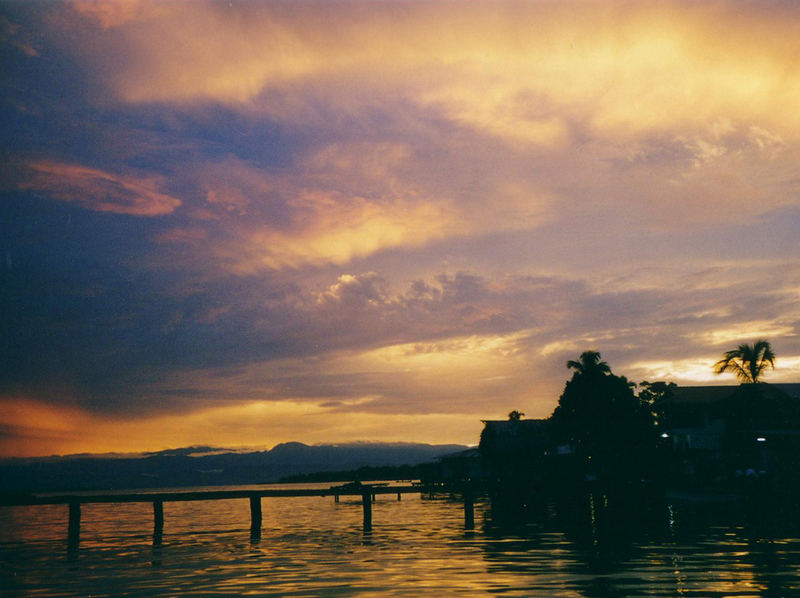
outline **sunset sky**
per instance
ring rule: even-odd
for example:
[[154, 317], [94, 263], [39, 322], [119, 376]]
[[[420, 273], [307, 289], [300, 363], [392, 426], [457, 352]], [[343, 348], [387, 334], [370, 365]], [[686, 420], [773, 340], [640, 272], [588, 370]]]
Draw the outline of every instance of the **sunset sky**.
[[482, 419], [503, 418], [514, 408], [539, 418], [550, 415], [569, 375], [564, 363], [588, 349], [599, 350], [615, 372], [635, 381], [671, 380], [680, 384], [734, 384], [733, 376], [714, 376], [711, 366], [726, 349], [762, 338], [770, 339], [778, 361], [766, 381], [800, 382], [800, 6], [793, 2], [627, 2], [339, 0], [180, 2], [0, 2], [1, 170], [0, 179], [0, 456], [155, 450], [197, 444], [265, 448], [291, 439], [308, 443], [367, 440], [477, 443]]

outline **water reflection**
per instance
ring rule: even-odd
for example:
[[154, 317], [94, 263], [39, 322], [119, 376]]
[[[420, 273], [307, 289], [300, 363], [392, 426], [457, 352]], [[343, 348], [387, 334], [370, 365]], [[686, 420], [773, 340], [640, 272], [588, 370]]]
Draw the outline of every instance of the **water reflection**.
[[[486, 513], [483, 529], [485, 558], [502, 571], [533, 575], [551, 577], [553, 589], [570, 587], [582, 596], [602, 598], [633, 595], [698, 596], [788, 596], [798, 593], [798, 567], [800, 563], [799, 516], [787, 518], [785, 511], [772, 511], [764, 505], [754, 509], [754, 505], [734, 503], [684, 503], [587, 493], [554, 497], [539, 503], [511, 506], [495, 501]], [[551, 554], [551, 559], [543, 569], [540, 554]]]
[[0, 586], [11, 595], [71, 596], [102, 595], [155, 596], [187, 595], [290, 595], [395, 596], [424, 595], [582, 596], [592, 598], [627, 596], [788, 596], [800, 594], [800, 534], [794, 521], [750, 513], [740, 505], [686, 504], [575, 493], [512, 508], [475, 496], [475, 529], [466, 531], [463, 504], [458, 496], [426, 500], [417, 495], [404, 496], [402, 501], [381, 497], [372, 506], [372, 531], [364, 531], [361, 497], [339, 503], [321, 498], [264, 500], [260, 541], [251, 536], [248, 500], [168, 504], [160, 542], [151, 535], [154, 513], [150, 504], [83, 505], [80, 556], [69, 562], [66, 554], [68, 515], [66, 507], [27, 507], [0, 509]]

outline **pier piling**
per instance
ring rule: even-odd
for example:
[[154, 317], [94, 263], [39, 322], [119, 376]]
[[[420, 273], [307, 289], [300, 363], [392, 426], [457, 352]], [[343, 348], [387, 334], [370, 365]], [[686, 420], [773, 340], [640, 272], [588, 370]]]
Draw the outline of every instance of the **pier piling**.
[[162, 544], [164, 519], [163, 508], [163, 501], [159, 500], [155, 500], [153, 503], [154, 523], [153, 534], [153, 546], [158, 546]]
[[68, 549], [71, 551], [77, 549], [80, 541], [80, 530], [81, 506], [79, 501], [73, 501], [69, 503], [68, 543]]
[[362, 494], [363, 518], [363, 529], [366, 533], [366, 531], [371, 531], [372, 527], [372, 496], [370, 492], [366, 492]]
[[251, 520], [250, 533], [252, 538], [260, 538], [262, 521], [261, 498], [258, 494], [254, 494], [249, 497], [250, 501]]
[[470, 488], [466, 487], [463, 491], [464, 511], [464, 524], [465, 530], [474, 530], [474, 501], [472, 491]]

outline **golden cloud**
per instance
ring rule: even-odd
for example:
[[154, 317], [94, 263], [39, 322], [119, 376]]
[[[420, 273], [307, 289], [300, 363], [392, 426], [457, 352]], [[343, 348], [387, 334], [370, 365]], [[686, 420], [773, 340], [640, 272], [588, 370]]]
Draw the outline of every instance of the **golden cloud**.
[[286, 267], [295, 267], [307, 263], [325, 263], [342, 264], [384, 249], [403, 247], [420, 247], [431, 241], [452, 235], [458, 224], [444, 207], [433, 202], [413, 201], [402, 199], [384, 204], [361, 197], [349, 197], [330, 191], [310, 191], [290, 202], [295, 221], [290, 231], [264, 227], [246, 232], [246, 239], [219, 250], [223, 258], [231, 263], [234, 270], [243, 273], [264, 268], [278, 269]]
[[780, 338], [794, 335], [794, 326], [790, 324], [783, 324], [779, 321], [771, 320], [762, 320], [741, 323], [734, 326], [690, 333], [686, 335], [690, 339], [699, 341], [708, 345], [734, 344], [744, 342], [750, 339], [769, 338]]
[[139, 177], [120, 175], [79, 165], [49, 161], [37, 161], [26, 164], [31, 173], [18, 184], [20, 188], [33, 190], [47, 195], [57, 200], [76, 203], [89, 210], [100, 211], [139, 216], [160, 216], [172, 213], [181, 204], [181, 200], [157, 190], [163, 183], [162, 178], [153, 176]]
[[[628, 136], [644, 132], [671, 130], [677, 123], [699, 125], [721, 116], [799, 133], [800, 66], [795, 59], [800, 50], [795, 20], [770, 7], [719, 4], [626, 2], [597, 3], [543, 2], [362, 4], [355, 2], [343, 4], [295, 5], [260, 4], [231, 7], [218, 3], [168, 4], [127, 30], [114, 54], [125, 57], [109, 83], [120, 99], [131, 102], [212, 100], [256, 107], [283, 118], [308, 117], [307, 94], [322, 94], [328, 104], [344, 106], [392, 97], [409, 99], [421, 106], [435, 106], [455, 121], [508, 139], [548, 145], [562, 143], [567, 133], [564, 118], [590, 124], [599, 133]], [[100, 16], [109, 10], [96, 6], [92, 14], [106, 23], [125, 22], [121, 16]], [[262, 94], [272, 91], [281, 93], [261, 102]]]
[[[419, 248], [440, 240], [512, 230], [531, 230], [550, 218], [554, 198], [527, 182], [505, 180], [502, 174], [487, 174], [479, 183], [485, 187], [462, 194], [456, 201], [448, 184], [441, 184], [436, 173], [431, 174], [429, 158], [404, 143], [339, 142], [327, 144], [298, 158], [294, 164], [282, 170], [261, 169], [231, 157], [214, 164], [205, 165], [189, 175], [199, 181], [206, 200], [201, 206], [193, 206], [188, 212], [197, 220], [223, 220], [230, 233], [228, 240], [208, 248], [233, 270], [241, 274], [311, 264], [342, 264], [384, 250], [398, 248]], [[164, 239], [193, 241], [188, 236], [177, 234]]]

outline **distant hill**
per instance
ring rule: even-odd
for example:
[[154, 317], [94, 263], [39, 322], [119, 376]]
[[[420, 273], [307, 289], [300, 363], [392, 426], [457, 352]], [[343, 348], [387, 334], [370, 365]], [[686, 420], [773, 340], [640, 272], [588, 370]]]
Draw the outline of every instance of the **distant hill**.
[[173, 449], [141, 455], [77, 455], [62, 457], [0, 459], [0, 492], [41, 492], [72, 491], [253, 484], [275, 482], [284, 477], [313, 473], [352, 470], [364, 467], [414, 465], [435, 460], [439, 456], [466, 449], [461, 445], [434, 445], [410, 443], [372, 443], [364, 442], [345, 444], [309, 445], [291, 441], [265, 451], [245, 452], [208, 446]]

